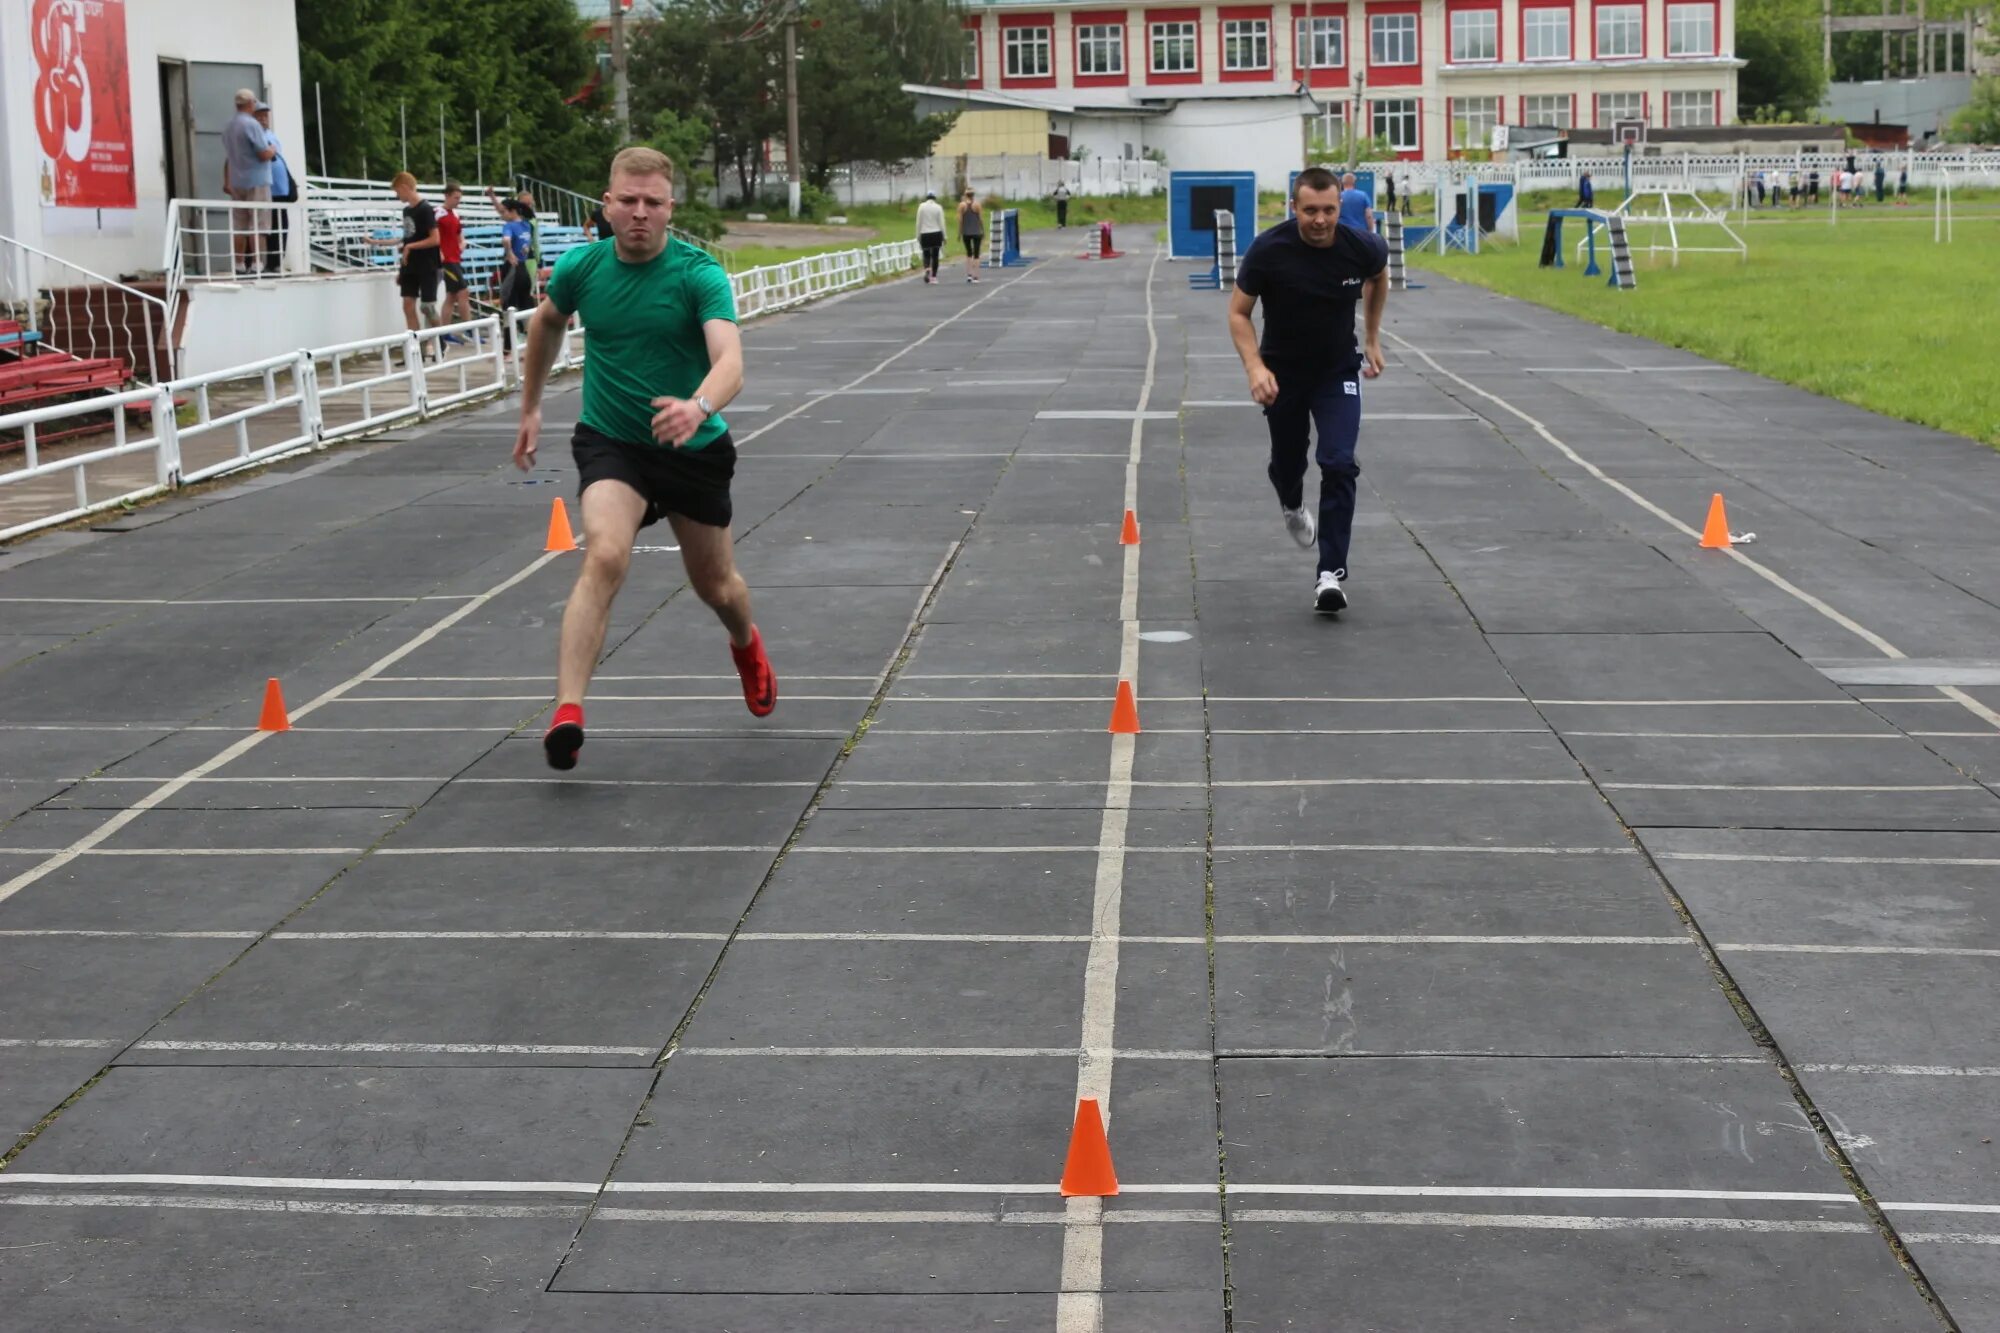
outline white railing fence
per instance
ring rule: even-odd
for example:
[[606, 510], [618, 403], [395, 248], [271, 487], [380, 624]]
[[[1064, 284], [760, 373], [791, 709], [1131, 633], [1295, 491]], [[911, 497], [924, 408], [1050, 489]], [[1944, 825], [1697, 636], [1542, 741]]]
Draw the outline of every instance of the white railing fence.
[[172, 368], [161, 360], [171, 322], [166, 300], [12, 238], [0, 234], [0, 319], [21, 324], [22, 334], [8, 343], [9, 352], [24, 358], [51, 354], [80, 361], [123, 360], [127, 379], [155, 383]]
[[[0, 529], [0, 541], [231, 472], [506, 393], [519, 384], [529, 311], [510, 311], [504, 337], [501, 316], [290, 353], [200, 376], [171, 379], [150, 388], [0, 415], [0, 452], [19, 444], [22, 466], [0, 468], [0, 491], [70, 474], [68, 493], [49, 502], [64, 506]], [[911, 240], [807, 257], [730, 276], [741, 319], [746, 319], [918, 266], [920, 248]], [[150, 453], [151, 483], [136, 485], [128, 467], [109, 484], [116, 494], [94, 496], [88, 470]], [[573, 319], [564, 332], [554, 365], [559, 370], [580, 368], [587, 354], [587, 332]], [[88, 434], [82, 450], [50, 458], [45, 435]], [[203, 443], [205, 455], [227, 440], [227, 452], [192, 469], [184, 468], [184, 447]]]
[[300, 275], [306, 271], [307, 206], [302, 203], [275, 203], [176, 198], [169, 202], [165, 261], [162, 268], [170, 273], [178, 272], [183, 280], [229, 280], [246, 276], [273, 277]]
[[[1160, 194], [1166, 187], [1167, 167], [1151, 160], [1090, 157], [1082, 160], [1052, 159], [1022, 154], [993, 154], [959, 157], [939, 155], [893, 163], [857, 162], [835, 166], [827, 188], [840, 205], [914, 202], [930, 191], [944, 196], [954, 191], [962, 165], [966, 184], [980, 193], [1014, 200], [1045, 197], [1060, 183], [1067, 184], [1074, 197]], [[718, 203], [730, 200], [741, 190], [732, 173], [726, 173], [717, 186]], [[776, 178], [766, 177], [761, 188], [772, 189]]]
[[[1873, 165], [1880, 160], [1887, 175], [1887, 187], [1892, 193], [1903, 170], [1911, 188], [1931, 189], [1949, 174], [1956, 183], [1987, 178], [2000, 183], [2000, 153], [1951, 153], [1879, 152], [1859, 149], [1821, 154], [1635, 155], [1631, 163], [1634, 190], [1670, 189], [1734, 195], [1745, 179], [1763, 170], [1805, 175], [1818, 171], [1824, 183], [1833, 168], [1845, 168], [1850, 155], [1872, 189]], [[1378, 193], [1392, 175], [1400, 197], [1407, 190], [1430, 194], [1439, 182], [1452, 183], [1470, 179], [1514, 184], [1519, 191], [1574, 191], [1583, 172], [1590, 172], [1598, 199], [1608, 204], [1622, 198], [1625, 165], [1621, 154], [1499, 163], [1444, 162], [1440, 163], [1386, 162], [1364, 163], [1361, 169], [1375, 172]]]

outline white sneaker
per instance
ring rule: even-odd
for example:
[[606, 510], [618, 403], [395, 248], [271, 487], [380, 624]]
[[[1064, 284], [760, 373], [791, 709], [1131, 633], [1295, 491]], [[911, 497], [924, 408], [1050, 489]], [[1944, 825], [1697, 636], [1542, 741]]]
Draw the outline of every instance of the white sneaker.
[[1318, 576], [1315, 593], [1314, 608], [1316, 612], [1329, 615], [1337, 614], [1347, 609], [1349, 602], [1337, 573], [1330, 571], [1321, 571]]
[[1313, 515], [1302, 507], [1294, 509], [1281, 509], [1286, 530], [1300, 548], [1312, 548], [1316, 540], [1316, 525]]

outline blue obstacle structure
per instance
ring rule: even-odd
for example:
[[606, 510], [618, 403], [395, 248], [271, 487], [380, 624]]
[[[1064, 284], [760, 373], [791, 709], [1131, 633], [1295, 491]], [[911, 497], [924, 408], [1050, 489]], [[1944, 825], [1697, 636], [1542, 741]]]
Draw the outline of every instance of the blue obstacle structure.
[[1033, 262], [1033, 258], [1024, 255], [1021, 250], [1018, 209], [1003, 209], [995, 217], [991, 238], [992, 243], [979, 263], [987, 268], [1024, 267]]
[[1599, 265], [1597, 251], [1597, 230], [1601, 226], [1605, 229], [1610, 259], [1610, 274], [1606, 285], [1628, 290], [1636, 287], [1636, 276], [1632, 263], [1622, 215], [1613, 211], [1577, 208], [1563, 208], [1550, 211], [1545, 232], [1539, 267], [1564, 268], [1562, 231], [1565, 218], [1580, 219], [1587, 230], [1584, 243], [1587, 259], [1584, 277], [1601, 276], [1605, 270]]
[[1257, 179], [1254, 172], [1219, 172], [1171, 171], [1169, 181], [1170, 204], [1169, 259], [1209, 259], [1213, 257], [1215, 214], [1226, 210], [1240, 227], [1255, 231]]

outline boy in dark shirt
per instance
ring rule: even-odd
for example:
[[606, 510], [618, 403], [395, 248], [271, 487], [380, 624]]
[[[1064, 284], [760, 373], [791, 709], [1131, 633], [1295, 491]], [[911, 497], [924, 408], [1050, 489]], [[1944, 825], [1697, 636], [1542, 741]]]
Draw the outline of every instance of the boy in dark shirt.
[[419, 331], [427, 323], [435, 325], [440, 321], [436, 302], [440, 271], [440, 239], [434, 210], [418, 193], [414, 176], [404, 171], [392, 179], [391, 188], [404, 205], [400, 238], [372, 243], [399, 246], [398, 284], [406, 326], [412, 332]]
[[[1264, 407], [1271, 440], [1268, 475], [1277, 492], [1287, 531], [1300, 546], [1320, 548], [1313, 606], [1322, 614], [1336, 614], [1349, 606], [1344, 589], [1358, 473], [1355, 457], [1361, 413], [1360, 381], [1383, 372], [1379, 333], [1388, 288], [1386, 245], [1377, 235], [1339, 225], [1340, 183], [1325, 169], [1309, 168], [1294, 184], [1294, 216], [1258, 236], [1240, 265], [1229, 309], [1230, 333], [1249, 378], [1251, 397]], [[1316, 428], [1321, 487], [1317, 521], [1305, 510], [1303, 492], [1309, 440]], [[1365, 301], [1365, 340], [1356, 343], [1355, 307]], [[1265, 307], [1261, 344], [1251, 319], [1258, 301]]]

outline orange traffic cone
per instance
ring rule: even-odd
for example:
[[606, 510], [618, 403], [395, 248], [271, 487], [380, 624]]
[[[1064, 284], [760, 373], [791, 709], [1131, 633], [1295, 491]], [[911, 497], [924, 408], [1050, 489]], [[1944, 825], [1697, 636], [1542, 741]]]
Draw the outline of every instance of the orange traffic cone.
[[1120, 541], [1120, 545], [1140, 545], [1140, 533], [1134, 510], [1129, 508], [1125, 510]]
[[270, 732], [282, 732], [291, 729], [278, 678], [269, 678], [267, 683], [258, 730]]
[[1060, 1185], [1061, 1194], [1065, 1196], [1116, 1196], [1119, 1191], [1098, 1101], [1092, 1097], [1079, 1100], [1071, 1141]]
[[1114, 704], [1107, 730], [1114, 734], [1138, 734], [1141, 730], [1134, 691], [1129, 681], [1120, 679]]
[[569, 520], [564, 501], [559, 497], [553, 501], [545, 550], [549, 552], [564, 552], [577, 550], [578, 548]]
[[1720, 493], [1715, 493], [1709, 508], [1704, 530], [1699, 545], [1701, 549], [1728, 549], [1732, 544], [1723, 497]]

